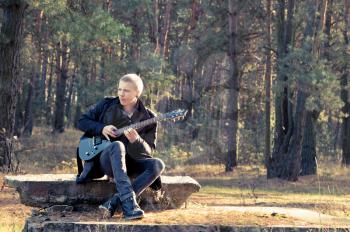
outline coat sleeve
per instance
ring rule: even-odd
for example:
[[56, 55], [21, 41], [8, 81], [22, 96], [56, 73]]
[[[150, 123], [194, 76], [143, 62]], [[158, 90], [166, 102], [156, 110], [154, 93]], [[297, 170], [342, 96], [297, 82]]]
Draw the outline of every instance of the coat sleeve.
[[[152, 151], [156, 148], [157, 132], [157, 123], [150, 126], [148, 126], [144, 133], [140, 134], [140, 138], [134, 142], [133, 143], [129, 143], [127, 147], [127, 153], [133, 157], [137, 159], [137, 157], [150, 157], [152, 153]], [[151, 117], [154, 117], [154, 114], [152, 112]]]
[[78, 129], [92, 136], [97, 136], [102, 134], [102, 131], [105, 125], [104, 123], [99, 122], [99, 118], [102, 113], [105, 102], [105, 100], [101, 100], [103, 101], [98, 102], [95, 106], [91, 107], [87, 112], [82, 115], [78, 122]]

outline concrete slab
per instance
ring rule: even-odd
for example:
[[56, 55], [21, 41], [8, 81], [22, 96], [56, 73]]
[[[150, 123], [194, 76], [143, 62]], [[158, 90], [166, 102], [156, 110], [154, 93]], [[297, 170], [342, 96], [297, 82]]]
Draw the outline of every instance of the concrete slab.
[[[53, 205], [71, 205], [77, 207], [83, 207], [89, 205], [98, 205], [105, 201], [115, 193], [115, 184], [105, 179], [100, 179], [84, 184], [75, 184], [75, 174], [38, 174], [34, 175], [27, 175], [5, 176], [5, 184], [16, 189], [19, 193], [21, 202], [26, 205], [40, 207], [47, 207]], [[200, 187], [199, 182], [188, 176], [161, 176], [163, 185], [161, 191], [153, 191], [149, 188], [144, 191], [140, 198], [140, 205], [146, 209], [169, 209], [181, 207], [192, 193], [199, 191]]]

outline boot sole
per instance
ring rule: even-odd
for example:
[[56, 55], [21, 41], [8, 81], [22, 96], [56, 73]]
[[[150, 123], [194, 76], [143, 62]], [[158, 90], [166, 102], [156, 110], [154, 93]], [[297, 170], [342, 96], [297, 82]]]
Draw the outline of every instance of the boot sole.
[[144, 218], [144, 215], [136, 215], [138, 216], [135, 215], [135, 216], [124, 217], [126, 216], [122, 217], [126, 220], [133, 220], [140, 219]]

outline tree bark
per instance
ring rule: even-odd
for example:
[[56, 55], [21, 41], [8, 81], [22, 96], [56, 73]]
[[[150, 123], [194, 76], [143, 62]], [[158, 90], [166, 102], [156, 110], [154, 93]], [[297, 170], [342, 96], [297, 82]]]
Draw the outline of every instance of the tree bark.
[[17, 97], [16, 109], [15, 118], [14, 135], [18, 137], [20, 137], [22, 136], [22, 132], [24, 119], [24, 115], [22, 111], [22, 99], [20, 94], [18, 94]]
[[64, 132], [64, 121], [65, 105], [66, 83], [68, 77], [67, 72], [68, 74], [68, 68], [67, 49], [67, 45], [65, 41], [62, 41], [57, 47], [56, 73], [57, 77], [56, 88], [56, 98], [55, 107], [54, 122], [53, 133], [60, 133]]
[[168, 50], [169, 43], [168, 39], [168, 35], [170, 30], [170, 21], [172, 5], [172, 1], [170, 0], [166, 0], [165, 13], [164, 17], [164, 21], [162, 25], [160, 36], [161, 54], [164, 59], [168, 60], [169, 53]]
[[31, 75], [30, 80], [28, 84], [28, 90], [27, 97], [25, 105], [24, 125], [23, 135], [28, 136], [28, 137], [32, 135], [33, 125], [33, 95], [35, 87], [35, 81], [37, 73], [35, 72], [35, 68], [33, 68]]
[[304, 132], [306, 117], [306, 110], [305, 105], [307, 97], [306, 93], [304, 91], [305, 87], [301, 81], [299, 81], [298, 86], [299, 86], [297, 96], [297, 102], [294, 119], [294, 125], [290, 143], [288, 150], [287, 156], [284, 163], [280, 163], [281, 169], [280, 177], [292, 181], [297, 181], [300, 173], [302, 144]]
[[71, 80], [69, 84], [68, 93], [68, 95], [66, 99], [66, 108], [65, 115], [67, 119], [67, 125], [70, 126], [71, 120], [71, 112], [72, 98], [75, 86], [76, 78], [76, 74], [74, 69], [73, 74]]
[[78, 75], [76, 80], [77, 90], [77, 100], [74, 119], [74, 127], [77, 128], [78, 124], [78, 120], [79, 120], [82, 114], [82, 110], [86, 108], [88, 106], [87, 99], [88, 98], [86, 89], [89, 84], [89, 80], [88, 78], [89, 72], [88, 68], [91, 64], [88, 57], [82, 57], [81, 61], [81, 65], [78, 67], [76, 67], [77, 71], [80, 75]]
[[154, 53], [158, 54], [160, 53], [159, 28], [159, 4], [158, 0], [153, 0], [153, 24], [151, 24], [152, 37], [151, 37], [155, 45]]
[[233, 0], [229, 0], [228, 5], [229, 33], [229, 52], [228, 52], [230, 67], [229, 73], [230, 73], [228, 82], [227, 86], [229, 93], [229, 99], [227, 107], [227, 114], [226, 116], [228, 120], [227, 132], [228, 138], [228, 147], [227, 160], [225, 170], [226, 172], [233, 171], [233, 168], [237, 166], [237, 142], [238, 120], [238, 107], [239, 85], [239, 80], [237, 46], [237, 20], [238, 14], [236, 6], [236, 2]]
[[329, 0], [327, 6], [326, 19], [325, 17], [324, 27], [323, 31], [326, 36], [323, 46], [322, 56], [326, 58], [328, 61], [330, 58], [330, 53], [329, 49], [330, 49], [331, 29], [331, 23], [332, 15], [333, 11], [332, 10], [333, 0]]
[[305, 127], [304, 131], [301, 158], [301, 171], [300, 175], [302, 176], [307, 175], [313, 175], [317, 173], [316, 147], [316, 135], [314, 125], [316, 121], [318, 116], [316, 113], [308, 112], [307, 111]]
[[[133, 21], [131, 25], [132, 31], [132, 36], [131, 40], [132, 42], [130, 46], [131, 50], [131, 55], [135, 62], [137, 62], [140, 58], [141, 53], [140, 48], [140, 40], [141, 42], [140, 35], [141, 31], [140, 26], [138, 23], [138, 21]], [[138, 17], [138, 13], [136, 9], [135, 12], [133, 14], [133, 18], [137, 18]]]
[[267, 46], [266, 53], [265, 74], [265, 123], [266, 121], [265, 130], [265, 150], [264, 154], [265, 158], [265, 166], [268, 167], [268, 162], [271, 156], [271, 150], [270, 148], [271, 140], [270, 136], [271, 132], [271, 98], [271, 49], [270, 51], [271, 45], [271, 0], [267, 0], [267, 9], [266, 36]]
[[50, 63], [50, 70], [48, 83], [47, 88], [46, 108], [45, 110], [46, 124], [48, 125], [52, 125], [52, 106], [51, 108], [52, 100], [52, 84], [53, 68], [54, 56], [52, 53]]
[[[348, 87], [349, 89], [349, 73], [348, 69], [347, 62], [344, 62], [343, 72], [340, 83], [341, 87], [341, 98], [344, 103], [342, 110], [344, 116], [342, 118], [342, 164], [349, 166], [350, 164], [350, 111], [349, 92]], [[350, 5], [349, 1], [345, 0], [344, 1], [345, 6], [344, 11], [344, 22], [345, 22], [343, 30], [344, 45], [347, 47], [349, 46], [348, 30], [349, 26], [349, 17]], [[345, 52], [344, 59], [348, 56]]]
[[[30, 113], [34, 115], [27, 118], [32, 121], [26, 125], [31, 126], [26, 131], [26, 135], [30, 136], [33, 125], [33, 118], [40, 122], [42, 114], [42, 109], [44, 108], [45, 90], [45, 84], [41, 76], [38, 71], [40, 68], [44, 66], [43, 59], [44, 58], [43, 53], [43, 36], [42, 32], [44, 11], [37, 11], [36, 13], [33, 40], [36, 50], [36, 52], [31, 56], [35, 56], [35, 58], [33, 57], [34, 63], [33, 61], [33, 65], [37, 66], [35, 68], [34, 81], [32, 86], [36, 86], [33, 89], [33, 99], [31, 103]], [[46, 70], [41, 70], [44, 71]]]
[[19, 71], [20, 59], [20, 50], [22, 39], [22, 27], [25, 10], [27, 6], [26, 1], [10, 1], [0, 0], [0, 6], [3, 10], [3, 21], [1, 26], [0, 57], [0, 104], [2, 108], [0, 116], [0, 171], [10, 171], [14, 169], [13, 160], [14, 155], [13, 152], [13, 138], [16, 106], [17, 96], [19, 91], [20, 81]]
[[40, 91], [40, 98], [39, 96], [40, 103], [40, 116], [41, 122], [45, 123], [46, 107], [47, 107], [46, 103], [46, 84], [47, 80], [48, 60], [49, 56], [48, 47], [48, 36], [47, 19], [44, 15], [43, 18], [42, 33], [43, 36], [41, 46], [41, 70]]

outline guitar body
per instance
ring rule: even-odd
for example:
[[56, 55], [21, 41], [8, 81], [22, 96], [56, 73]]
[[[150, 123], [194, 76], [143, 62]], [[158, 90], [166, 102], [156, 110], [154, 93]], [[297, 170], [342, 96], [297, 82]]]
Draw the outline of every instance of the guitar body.
[[79, 157], [83, 160], [89, 160], [93, 158], [101, 152], [111, 144], [111, 141], [103, 139], [102, 138], [98, 136], [94, 137], [87, 137], [83, 136], [80, 140], [79, 147]]

